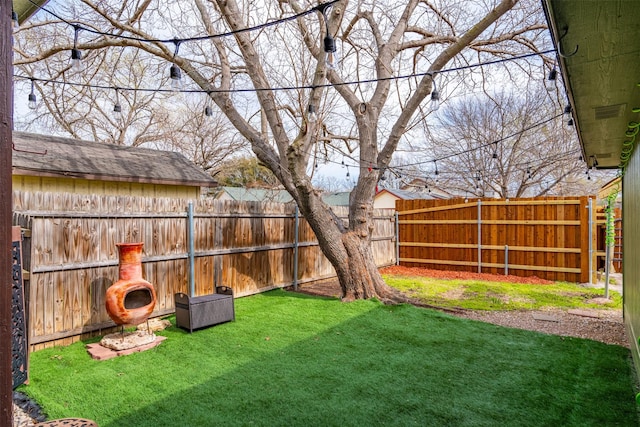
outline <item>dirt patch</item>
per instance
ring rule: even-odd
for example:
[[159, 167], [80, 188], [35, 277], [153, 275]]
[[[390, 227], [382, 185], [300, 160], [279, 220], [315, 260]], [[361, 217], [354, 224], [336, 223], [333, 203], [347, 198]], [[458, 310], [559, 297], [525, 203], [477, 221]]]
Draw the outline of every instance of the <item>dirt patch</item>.
[[448, 290], [447, 291], [440, 294], [438, 296], [448, 300], [458, 300], [463, 299], [464, 294], [465, 290], [462, 286], [461, 288], [457, 288]]

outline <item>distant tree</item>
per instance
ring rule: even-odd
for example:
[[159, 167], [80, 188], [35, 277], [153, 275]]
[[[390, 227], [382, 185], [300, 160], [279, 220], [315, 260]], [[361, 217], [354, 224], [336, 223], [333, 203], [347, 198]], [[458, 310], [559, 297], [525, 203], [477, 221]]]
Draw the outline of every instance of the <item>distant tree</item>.
[[550, 194], [563, 183], [585, 177], [585, 169], [575, 131], [567, 126], [568, 115], [563, 115], [563, 109], [550, 99], [546, 92], [525, 88], [517, 92], [500, 92], [486, 96], [470, 96], [452, 102], [438, 114], [436, 124], [430, 127], [425, 151], [435, 162], [424, 161], [421, 165], [420, 176], [429, 176], [433, 184], [438, 179], [438, 186], [459, 195], [466, 194], [470, 196], [498, 196], [504, 198], [544, 196]]
[[282, 186], [273, 173], [264, 165], [259, 162], [255, 157], [241, 157], [239, 158], [231, 159], [224, 162], [219, 167], [215, 176], [219, 184], [224, 186], [273, 189]]

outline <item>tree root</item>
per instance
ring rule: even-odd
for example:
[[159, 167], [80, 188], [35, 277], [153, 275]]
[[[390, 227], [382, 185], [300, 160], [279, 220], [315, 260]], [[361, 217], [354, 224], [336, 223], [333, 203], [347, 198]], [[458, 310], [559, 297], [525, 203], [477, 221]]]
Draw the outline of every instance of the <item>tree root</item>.
[[398, 290], [387, 286], [388, 290], [384, 296], [380, 295], [378, 298], [383, 304], [388, 305], [408, 304], [423, 308], [427, 308], [449, 313], [458, 314], [466, 312], [466, 309], [457, 308], [443, 307], [424, 303], [416, 298], [409, 297], [405, 294]]

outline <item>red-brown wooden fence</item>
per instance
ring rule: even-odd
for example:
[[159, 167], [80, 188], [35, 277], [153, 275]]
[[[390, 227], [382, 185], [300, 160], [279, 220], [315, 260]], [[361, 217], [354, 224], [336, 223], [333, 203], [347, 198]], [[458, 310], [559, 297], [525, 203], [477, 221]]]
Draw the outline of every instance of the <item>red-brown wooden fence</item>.
[[466, 201], [462, 199], [438, 200], [400, 200], [395, 203], [399, 221], [399, 260], [401, 265], [427, 268], [529, 276], [534, 275], [545, 279], [575, 282], [589, 282], [590, 273], [593, 279], [596, 251], [596, 226], [594, 200], [587, 197], [547, 197], [514, 200], [504, 199], [478, 199]]

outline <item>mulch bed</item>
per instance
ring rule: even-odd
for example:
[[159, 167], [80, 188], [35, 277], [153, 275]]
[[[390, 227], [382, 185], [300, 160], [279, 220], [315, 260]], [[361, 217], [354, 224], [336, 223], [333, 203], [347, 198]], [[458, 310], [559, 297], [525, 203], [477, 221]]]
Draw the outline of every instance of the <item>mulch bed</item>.
[[555, 282], [535, 277], [537, 276], [524, 277], [509, 275], [497, 275], [495, 274], [459, 271], [436, 270], [416, 267], [390, 266], [380, 270], [382, 274], [396, 275], [401, 276], [425, 276], [433, 278], [442, 279], [480, 280], [505, 282], [527, 284], [552, 284]]

